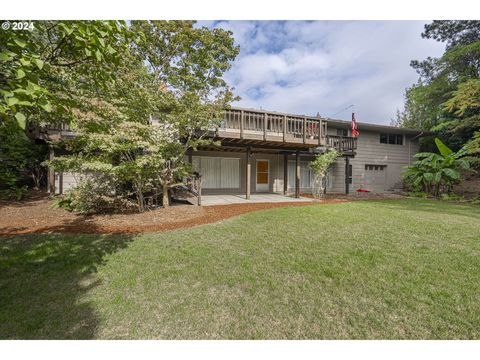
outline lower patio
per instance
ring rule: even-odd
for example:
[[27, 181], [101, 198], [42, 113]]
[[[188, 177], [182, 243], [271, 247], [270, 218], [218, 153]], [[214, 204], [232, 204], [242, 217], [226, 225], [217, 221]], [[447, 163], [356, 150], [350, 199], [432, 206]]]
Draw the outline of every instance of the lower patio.
[[314, 199], [306, 197], [301, 197], [297, 198], [285, 195], [268, 193], [269, 194], [254, 194], [250, 195], [250, 199], [246, 199], [245, 195], [231, 195], [227, 194], [223, 195], [202, 195], [202, 206], [222, 205], [239, 204], [264, 203], [278, 203], [301, 202], [312, 202]]

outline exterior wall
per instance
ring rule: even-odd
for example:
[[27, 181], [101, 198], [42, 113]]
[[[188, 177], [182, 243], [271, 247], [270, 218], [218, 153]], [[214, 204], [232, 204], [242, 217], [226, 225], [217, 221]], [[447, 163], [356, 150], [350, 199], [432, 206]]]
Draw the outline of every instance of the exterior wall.
[[[374, 192], [381, 192], [390, 190], [401, 187], [401, 177], [402, 167], [410, 164], [414, 154], [418, 152], [419, 148], [418, 139], [411, 141], [413, 135], [404, 135], [403, 145], [383, 144], [380, 143], [380, 132], [361, 131], [358, 141], [358, 145], [355, 157], [349, 160], [352, 167], [352, 183], [349, 188], [352, 192], [360, 188], [365, 188]], [[345, 193], [345, 158], [339, 158], [331, 171], [333, 177], [332, 186], [327, 187], [327, 191], [333, 193]], [[366, 174], [365, 165], [385, 165], [385, 186], [368, 186], [366, 182]], [[336, 129], [329, 129], [329, 134], [336, 134]]]
[[[358, 146], [355, 157], [349, 160], [352, 167], [352, 183], [349, 190], [353, 193], [356, 189], [363, 188], [376, 192], [388, 191], [401, 186], [401, 177], [402, 167], [410, 164], [414, 155], [419, 149], [418, 139], [411, 141], [412, 135], [404, 135], [403, 145], [380, 144], [380, 132], [367, 131], [363, 130], [358, 138]], [[269, 161], [269, 187], [268, 192], [277, 193], [283, 193], [284, 185], [284, 154], [265, 154], [252, 152], [251, 159], [251, 193], [256, 193], [256, 159], [264, 159]], [[193, 157], [198, 156], [233, 158], [239, 158], [239, 172], [240, 176], [239, 187], [235, 189], [203, 189], [203, 194], [235, 194], [244, 195], [246, 191], [246, 152], [210, 151], [198, 151], [193, 153]], [[329, 172], [327, 182], [326, 193], [345, 193], [345, 158], [338, 159]], [[370, 186], [366, 181], [367, 172], [364, 165], [385, 165], [385, 185]], [[79, 175], [71, 173], [63, 173], [63, 189], [64, 193], [76, 185], [80, 178]], [[294, 184], [292, 172], [296, 168], [291, 164], [295, 162], [295, 155], [289, 155], [288, 160], [290, 164], [288, 171], [290, 179], [288, 183], [288, 193], [294, 193]], [[303, 169], [301, 173], [302, 178], [307, 172], [308, 161], [313, 158], [301, 155], [300, 159]], [[56, 172], [55, 181], [56, 194], [59, 192], [60, 175]], [[329, 126], [327, 133], [331, 135], [337, 135], [337, 128]], [[307, 187], [301, 187], [300, 192], [307, 193], [312, 190]], [[300, 182], [305, 184], [305, 180]]]
[[81, 175], [77, 173], [69, 172], [64, 172], [62, 176], [61, 177], [60, 173], [56, 172], [55, 175], [55, 194], [59, 194], [60, 192], [60, 179], [63, 179], [63, 193], [65, 193], [76, 186], [81, 180]]
[[[253, 152], [251, 156], [251, 193], [256, 193], [256, 160], [269, 160], [269, 188], [268, 192], [273, 193], [283, 193], [284, 185], [284, 155], [279, 153], [277, 154], [271, 154], [257, 153]], [[244, 195], [246, 191], [246, 153], [221, 151], [198, 151], [191, 154], [194, 156], [215, 157], [238, 158], [240, 166], [240, 187], [236, 189], [210, 189], [202, 188], [202, 193], [206, 195], [211, 194], [235, 194]], [[288, 193], [293, 193], [295, 184], [291, 180], [288, 184]], [[300, 160], [305, 166], [311, 157], [301, 156]], [[295, 162], [295, 155], [288, 155], [288, 162]], [[311, 188], [300, 188], [301, 192], [310, 192]], [[291, 178], [291, 166], [288, 172]]]

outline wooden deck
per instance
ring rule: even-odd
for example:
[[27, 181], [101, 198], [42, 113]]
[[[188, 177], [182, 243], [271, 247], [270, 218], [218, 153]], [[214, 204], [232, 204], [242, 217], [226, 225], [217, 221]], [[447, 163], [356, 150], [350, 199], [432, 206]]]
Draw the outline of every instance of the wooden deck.
[[356, 138], [352, 137], [333, 136], [327, 135], [327, 120], [317, 117], [311, 117], [282, 113], [234, 108], [225, 110], [225, 118], [221, 120], [220, 125], [215, 131], [215, 137], [222, 139], [242, 140], [246, 143], [250, 142], [257, 143], [263, 142], [273, 144], [279, 144], [304, 147], [326, 147], [333, 148], [342, 153], [349, 154], [353, 154], [357, 145]]

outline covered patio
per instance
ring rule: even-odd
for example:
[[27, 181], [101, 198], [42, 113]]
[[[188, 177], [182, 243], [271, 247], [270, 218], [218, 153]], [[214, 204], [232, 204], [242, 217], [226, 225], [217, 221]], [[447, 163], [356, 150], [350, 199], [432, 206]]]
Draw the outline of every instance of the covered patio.
[[250, 199], [246, 199], [245, 195], [233, 195], [228, 194], [222, 195], [202, 195], [202, 206], [220, 205], [239, 204], [264, 203], [275, 203], [298, 202], [311, 202], [314, 200], [312, 198], [302, 197], [297, 198], [278, 194], [267, 193], [269, 194], [251, 194]]

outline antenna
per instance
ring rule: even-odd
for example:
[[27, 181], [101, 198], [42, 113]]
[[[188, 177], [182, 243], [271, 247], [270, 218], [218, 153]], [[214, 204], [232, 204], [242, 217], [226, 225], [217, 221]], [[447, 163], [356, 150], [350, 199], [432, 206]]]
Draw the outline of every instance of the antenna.
[[330, 118], [346, 110], [355, 106], [356, 105], [352, 104], [343, 109], [339, 111], [334, 114], [330, 115], [329, 118]]

